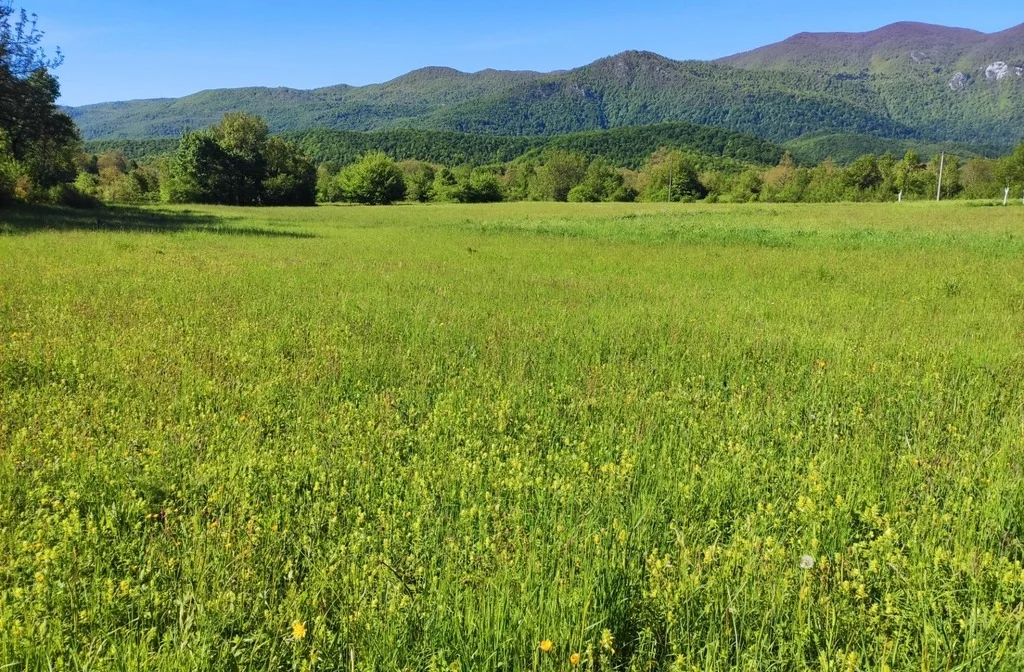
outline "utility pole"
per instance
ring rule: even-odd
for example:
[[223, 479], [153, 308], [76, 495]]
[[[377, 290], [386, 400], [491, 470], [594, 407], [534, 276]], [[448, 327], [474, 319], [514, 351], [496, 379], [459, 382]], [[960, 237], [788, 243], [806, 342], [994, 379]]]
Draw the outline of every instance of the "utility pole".
[[673, 166], [672, 161], [670, 156], [669, 163], [669, 174], [668, 197], [668, 202], [672, 202], [673, 180]]
[[940, 167], [938, 179], [937, 202], [941, 201], [942, 182], [944, 169], [944, 153], [942, 153], [940, 161]]

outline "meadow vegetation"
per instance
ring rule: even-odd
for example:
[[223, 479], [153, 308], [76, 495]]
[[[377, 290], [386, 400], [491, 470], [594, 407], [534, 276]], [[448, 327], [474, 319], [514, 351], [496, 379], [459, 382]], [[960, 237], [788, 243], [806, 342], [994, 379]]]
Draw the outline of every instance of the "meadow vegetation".
[[0, 210], [0, 667], [19, 670], [923, 670], [1017, 670], [1024, 666], [1024, 358], [1023, 209], [976, 204], [523, 204], [259, 209]]

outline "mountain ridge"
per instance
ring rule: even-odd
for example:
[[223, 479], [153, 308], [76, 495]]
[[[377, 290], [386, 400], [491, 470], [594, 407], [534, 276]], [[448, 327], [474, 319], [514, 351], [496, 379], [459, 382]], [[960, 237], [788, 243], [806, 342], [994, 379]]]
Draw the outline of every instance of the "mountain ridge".
[[86, 139], [169, 137], [216, 122], [226, 111], [246, 111], [264, 116], [275, 133], [320, 128], [359, 131], [411, 128], [502, 135], [548, 135], [668, 122], [715, 125], [782, 143], [807, 134], [833, 133], [1007, 146], [1024, 138], [1024, 38], [1024, 24], [994, 33], [902, 21], [863, 33], [801, 33], [774, 44], [713, 61], [677, 61], [646, 50], [625, 51], [577, 68], [552, 72], [488, 70], [465, 72], [443, 66], [426, 66], [382, 83], [358, 87], [343, 84], [307, 90], [284, 87], [253, 87], [205, 90], [185, 97], [113, 102], [68, 108]]

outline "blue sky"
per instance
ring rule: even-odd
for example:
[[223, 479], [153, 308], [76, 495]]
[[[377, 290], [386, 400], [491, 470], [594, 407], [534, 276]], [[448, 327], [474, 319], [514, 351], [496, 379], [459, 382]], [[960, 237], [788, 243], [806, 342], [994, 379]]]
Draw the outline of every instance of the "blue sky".
[[113, 100], [187, 95], [201, 89], [257, 85], [308, 88], [343, 83], [358, 85], [384, 81], [425, 65], [445, 65], [469, 72], [485, 68], [549, 70], [572, 68], [627, 49], [651, 50], [675, 59], [710, 59], [761, 46], [802, 31], [861, 31], [906, 19], [995, 32], [1024, 21], [1024, 13], [967, 11], [964, 0], [895, 1], [798, 0], [770, 3], [748, 0], [653, 2], [522, 0], [517, 2], [457, 1], [330, 2], [326, 0], [294, 0], [284, 3], [259, 0], [174, 0], [170, 2], [95, 0], [14, 0], [15, 4], [38, 14], [49, 44], [63, 47], [67, 63], [58, 71], [65, 104], [74, 105]]

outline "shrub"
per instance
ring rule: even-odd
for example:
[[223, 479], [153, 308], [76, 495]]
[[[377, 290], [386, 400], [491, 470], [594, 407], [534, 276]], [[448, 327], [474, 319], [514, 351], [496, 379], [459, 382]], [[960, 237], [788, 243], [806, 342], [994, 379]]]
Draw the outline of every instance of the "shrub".
[[406, 187], [402, 171], [392, 159], [383, 153], [378, 152], [365, 155], [356, 163], [344, 169], [338, 177], [339, 185], [343, 200], [370, 205], [386, 205], [405, 199]]

